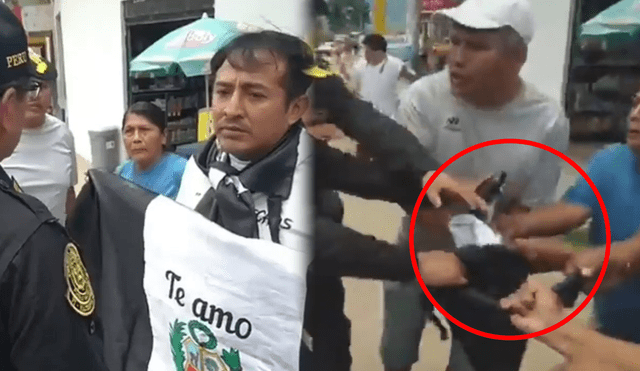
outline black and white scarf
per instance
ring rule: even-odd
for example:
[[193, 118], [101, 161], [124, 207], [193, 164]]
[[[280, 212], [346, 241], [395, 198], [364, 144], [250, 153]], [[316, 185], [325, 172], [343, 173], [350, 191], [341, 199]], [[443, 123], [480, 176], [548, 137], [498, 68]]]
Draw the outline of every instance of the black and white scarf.
[[280, 227], [282, 220], [282, 209], [283, 201], [288, 199], [291, 193], [294, 174], [298, 158], [298, 146], [302, 129], [301, 125], [294, 125], [276, 148], [260, 160], [252, 162], [240, 170], [231, 165], [230, 155], [221, 151], [216, 144], [216, 137], [212, 138], [197, 158], [197, 164], [201, 171], [211, 179], [213, 171], [217, 173], [218, 184], [212, 183], [212, 187], [206, 192], [195, 208], [196, 211], [233, 233], [249, 238], [260, 238], [257, 217], [252, 193], [261, 193], [267, 195], [268, 217], [268, 223], [273, 243], [280, 243]]

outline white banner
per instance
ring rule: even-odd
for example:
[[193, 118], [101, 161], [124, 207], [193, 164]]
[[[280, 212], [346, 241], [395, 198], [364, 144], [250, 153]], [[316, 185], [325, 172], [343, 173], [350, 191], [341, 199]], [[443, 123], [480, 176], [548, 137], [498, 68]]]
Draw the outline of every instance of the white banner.
[[262, 240], [242, 238], [227, 231], [190, 210], [159, 196], [147, 208], [144, 228], [145, 254], [144, 286], [149, 305], [153, 339], [153, 348], [148, 370], [153, 371], [298, 371], [306, 285], [307, 258], [304, 249], [297, 250]]

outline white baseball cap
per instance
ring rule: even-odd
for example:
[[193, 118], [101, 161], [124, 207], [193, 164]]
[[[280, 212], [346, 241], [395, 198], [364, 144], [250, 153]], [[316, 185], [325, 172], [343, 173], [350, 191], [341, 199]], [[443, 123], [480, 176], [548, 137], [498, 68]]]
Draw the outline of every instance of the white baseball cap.
[[535, 30], [534, 19], [531, 9], [530, 4], [528, 0], [465, 0], [462, 4], [457, 7], [439, 11], [438, 14], [444, 15], [455, 22], [467, 27], [474, 29], [496, 29], [508, 26], [512, 27], [523, 39], [527, 45], [530, 43], [534, 35]]

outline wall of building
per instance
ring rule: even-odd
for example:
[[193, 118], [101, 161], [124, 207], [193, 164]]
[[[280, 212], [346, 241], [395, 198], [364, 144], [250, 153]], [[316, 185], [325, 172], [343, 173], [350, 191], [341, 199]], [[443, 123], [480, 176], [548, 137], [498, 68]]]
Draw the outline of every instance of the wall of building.
[[308, 18], [310, 6], [309, 0], [263, 0], [259, 1], [251, 0], [217, 0], [215, 4], [215, 14], [216, 18], [244, 22], [269, 29], [278, 29], [302, 37], [306, 37], [311, 24]]
[[66, 76], [66, 88], [68, 123], [74, 135], [77, 153], [89, 161], [92, 159], [89, 134], [89, 130], [102, 130], [112, 127], [120, 127], [125, 107], [125, 97], [126, 93], [122, 11], [120, 0], [60, 0], [61, 25], [64, 48], [64, 60]]
[[529, 47], [528, 60], [523, 69], [522, 75], [524, 79], [534, 83], [539, 90], [561, 103], [563, 99], [563, 83], [566, 67], [568, 39], [570, 28], [570, 13], [572, 0], [530, 0], [536, 20], [536, 34]]
[[[53, 7], [53, 20], [52, 18], [53, 26], [53, 36], [55, 55], [55, 63], [59, 78], [56, 86], [57, 92], [58, 108], [65, 111], [65, 116], [67, 111], [66, 94], [66, 84], [64, 64], [63, 45], [61, 23], [58, 21], [61, 19], [60, 14], [60, 4], [65, 0], [55, 0], [52, 5]], [[62, 116], [59, 112], [58, 116]], [[66, 121], [66, 116], [64, 118]]]
[[34, 32], [49, 31], [53, 30], [54, 10], [54, 6], [50, 4], [48, 5], [23, 6], [22, 10], [23, 18], [23, 24], [27, 32]]
[[[54, 9], [60, 9], [66, 80], [66, 100], [68, 123], [75, 137], [77, 153], [91, 162], [91, 148], [89, 130], [97, 131], [120, 126], [126, 103], [126, 82], [124, 37], [121, 0], [102, 0], [98, 1], [76, 0], [57, 0]], [[305, 36], [307, 28], [310, 24], [305, 16], [308, 8], [306, 1], [294, 0], [217, 0], [216, 5], [216, 17], [250, 23], [267, 28], [277, 27], [299, 36]]]
[[23, 6], [23, 23], [26, 31], [30, 34], [44, 32], [50, 32], [52, 37], [52, 43], [50, 52], [52, 53], [55, 66], [59, 73], [59, 79], [56, 86], [57, 90], [55, 97], [57, 101], [53, 103], [64, 109], [66, 107], [66, 103], [64, 91], [64, 78], [62, 60], [62, 49], [59, 34], [57, 30], [58, 25], [56, 21], [56, 16], [59, 12], [59, 6], [60, 0], [44, 5], [27, 5]]

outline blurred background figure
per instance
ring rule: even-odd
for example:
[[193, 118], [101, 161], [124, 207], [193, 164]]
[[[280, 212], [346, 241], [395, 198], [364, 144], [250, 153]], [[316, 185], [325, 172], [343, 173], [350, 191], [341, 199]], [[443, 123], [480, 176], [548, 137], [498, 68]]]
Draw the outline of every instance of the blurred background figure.
[[314, 44], [318, 45], [333, 38], [333, 33], [330, 29], [329, 21], [328, 17], [329, 13], [329, 7], [325, 0], [313, 0], [313, 8], [312, 17], [315, 21], [314, 36]]
[[167, 142], [165, 116], [164, 112], [154, 104], [146, 102], [139, 102], [132, 105], [124, 115], [122, 128], [125, 147], [130, 159], [118, 167], [116, 173], [123, 178], [157, 194], [163, 195], [170, 198], [175, 199], [180, 188], [181, 181], [185, 168], [187, 160], [175, 154], [166, 152]]
[[51, 115], [52, 101], [52, 92], [58, 75], [56, 70], [50, 62], [45, 60], [37, 54], [30, 52], [30, 60], [36, 72], [38, 88], [36, 97], [28, 101], [28, 108], [25, 119], [25, 126], [18, 146], [12, 155], [3, 161], [2, 165], [10, 176], [14, 177], [24, 192], [37, 198], [44, 203], [57, 219], [64, 225], [67, 216], [73, 208], [76, 198], [74, 187], [78, 181], [76, 162], [76, 155], [73, 135], [65, 123]]
[[447, 56], [451, 49], [451, 43], [444, 43], [442, 44], [434, 44], [432, 48], [429, 49], [428, 54], [428, 58], [427, 62], [430, 73], [435, 73], [444, 70], [446, 66], [447, 60]]
[[341, 77], [344, 79], [347, 86], [350, 90], [356, 92], [357, 90], [357, 72], [363, 69], [367, 63], [361, 52], [361, 50], [357, 42], [350, 38], [346, 38], [344, 42], [338, 66]]
[[359, 88], [359, 95], [366, 101], [370, 102], [382, 113], [393, 119], [396, 118], [399, 103], [398, 82], [402, 78], [412, 82], [416, 79], [415, 74], [411, 73], [400, 59], [387, 53], [387, 42], [384, 36], [377, 34], [366, 35], [363, 41], [366, 64], [356, 72], [356, 77]]

